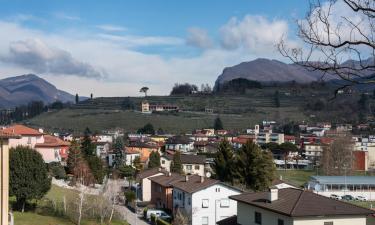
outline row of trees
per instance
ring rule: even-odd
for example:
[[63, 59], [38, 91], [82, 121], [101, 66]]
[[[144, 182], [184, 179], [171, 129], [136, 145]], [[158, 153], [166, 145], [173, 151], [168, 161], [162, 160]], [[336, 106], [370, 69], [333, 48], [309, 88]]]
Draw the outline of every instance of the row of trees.
[[273, 160], [272, 154], [268, 151], [262, 150], [259, 146], [252, 142], [248, 142], [240, 148], [236, 154], [232, 147], [226, 139], [220, 143], [217, 154], [215, 158], [213, 168], [216, 178], [224, 182], [228, 182], [232, 184], [239, 184], [243, 185], [247, 188], [257, 191], [263, 191], [269, 187], [275, 177], [275, 173], [276, 169]]

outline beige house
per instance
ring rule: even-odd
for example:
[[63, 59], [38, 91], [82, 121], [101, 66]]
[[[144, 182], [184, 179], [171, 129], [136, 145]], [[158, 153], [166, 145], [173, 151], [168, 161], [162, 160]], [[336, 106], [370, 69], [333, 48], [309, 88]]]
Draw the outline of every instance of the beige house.
[[164, 175], [164, 170], [163, 170], [160, 168], [155, 168], [147, 170], [146, 170], [140, 173], [137, 178], [138, 178], [140, 184], [141, 200], [145, 202], [147, 202], [151, 201], [151, 180], [148, 178], [152, 178], [152, 177]]
[[[196, 174], [201, 176], [205, 176], [205, 172], [206, 157], [201, 155], [189, 155], [181, 154], [181, 160], [183, 171], [184, 173], [189, 175]], [[173, 155], [171, 154], [166, 154], [161, 157], [160, 162], [161, 167], [165, 169], [166, 171], [170, 172], [170, 168], [173, 160]]]
[[374, 213], [374, 211], [353, 205], [345, 202], [339, 201], [315, 194], [311, 192], [292, 188], [280, 189], [275, 188], [267, 192], [248, 193], [229, 197], [237, 202], [237, 216], [225, 219], [216, 223], [219, 225], [294, 225], [367, 225], [367, 218]]
[[9, 200], [9, 140], [18, 139], [19, 139], [19, 137], [12, 134], [7, 133], [3, 131], [0, 131], [0, 184], [1, 182], [0, 189], [0, 224], [3, 225], [8, 225], [8, 218], [9, 208], [8, 204]]

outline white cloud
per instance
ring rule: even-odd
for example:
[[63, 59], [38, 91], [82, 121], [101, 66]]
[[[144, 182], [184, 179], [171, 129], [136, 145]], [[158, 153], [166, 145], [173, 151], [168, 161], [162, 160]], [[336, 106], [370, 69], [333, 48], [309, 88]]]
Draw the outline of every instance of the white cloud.
[[203, 49], [205, 49], [209, 48], [213, 46], [213, 43], [206, 30], [196, 27], [192, 27], [188, 29], [188, 35], [186, 41], [188, 45], [189, 45]]
[[228, 23], [221, 27], [220, 31], [221, 39], [221, 44], [225, 49], [232, 50], [234, 49], [243, 48], [253, 53], [273, 52], [275, 49], [275, 45], [279, 42], [282, 37], [288, 33], [288, 25], [286, 21], [280, 20], [273, 20], [271, 21], [264, 17], [258, 16], [247, 15], [241, 20], [235, 17], [231, 18]]
[[54, 14], [56, 18], [64, 20], [77, 21], [81, 20], [82, 19], [78, 16], [74, 15], [70, 15], [63, 12], [58, 12]]
[[108, 24], [103, 24], [101, 25], [97, 25], [96, 27], [101, 30], [108, 32], [115, 32], [126, 31], [127, 29], [127, 28], [120, 26]]
[[140, 47], [151, 46], [160, 45], [158, 46], [167, 45], [182, 45], [184, 42], [184, 40], [180, 38], [175, 37], [155, 36], [145, 36], [123, 35], [118, 35], [106, 34], [100, 33], [102, 34], [98, 34], [98, 37], [108, 41], [113, 41], [118, 42], [122, 44], [127, 47]]
[[9, 49], [9, 53], [1, 57], [0, 60], [31, 70], [37, 73], [47, 73], [61, 75], [72, 75], [96, 78], [103, 77], [104, 73], [99, 71], [89, 64], [80, 61], [72, 57], [69, 52], [56, 48], [52, 48], [39, 39], [29, 39], [10, 43]]

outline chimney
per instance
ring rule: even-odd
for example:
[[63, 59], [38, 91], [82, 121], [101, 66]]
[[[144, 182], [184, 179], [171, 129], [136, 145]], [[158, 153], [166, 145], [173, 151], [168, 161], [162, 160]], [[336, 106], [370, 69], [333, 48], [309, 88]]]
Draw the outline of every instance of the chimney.
[[189, 178], [187, 174], [185, 177], [185, 182], [188, 182], [189, 180]]
[[204, 176], [200, 176], [200, 183], [203, 183], [205, 179], [204, 180]]
[[41, 128], [39, 128], [38, 132], [39, 130], [39, 133], [44, 133], [44, 130]]
[[269, 202], [273, 203], [271, 202], [278, 200], [278, 190], [277, 188], [273, 186], [273, 188], [272, 186], [269, 190], [268, 197]]

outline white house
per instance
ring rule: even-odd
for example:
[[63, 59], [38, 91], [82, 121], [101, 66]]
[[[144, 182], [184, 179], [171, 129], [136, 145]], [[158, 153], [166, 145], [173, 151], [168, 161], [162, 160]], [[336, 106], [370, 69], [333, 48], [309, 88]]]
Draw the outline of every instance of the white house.
[[133, 162], [136, 157], [140, 157], [140, 152], [138, 151], [126, 148], [125, 153], [125, 164], [129, 166], [132, 166], [133, 164]]
[[218, 222], [217, 225], [274, 225], [362, 225], [366, 225], [368, 216], [374, 213], [372, 210], [367, 209], [345, 202], [339, 201], [315, 194], [309, 191], [291, 188], [284, 189], [271, 189], [267, 192], [262, 192], [248, 193], [230, 197], [230, 199], [237, 201], [237, 215]]
[[180, 210], [185, 213], [190, 220], [189, 225], [215, 225], [217, 221], [236, 215], [237, 211], [237, 206], [236, 201], [229, 199], [229, 196], [240, 194], [241, 191], [215, 180], [196, 175], [190, 175], [192, 176], [187, 176], [182, 180], [173, 183], [173, 202], [174, 212]]
[[185, 153], [190, 151], [194, 149], [194, 141], [188, 137], [186, 136], [175, 136], [167, 139], [165, 146], [165, 149], [168, 150], [178, 151], [185, 152]]

